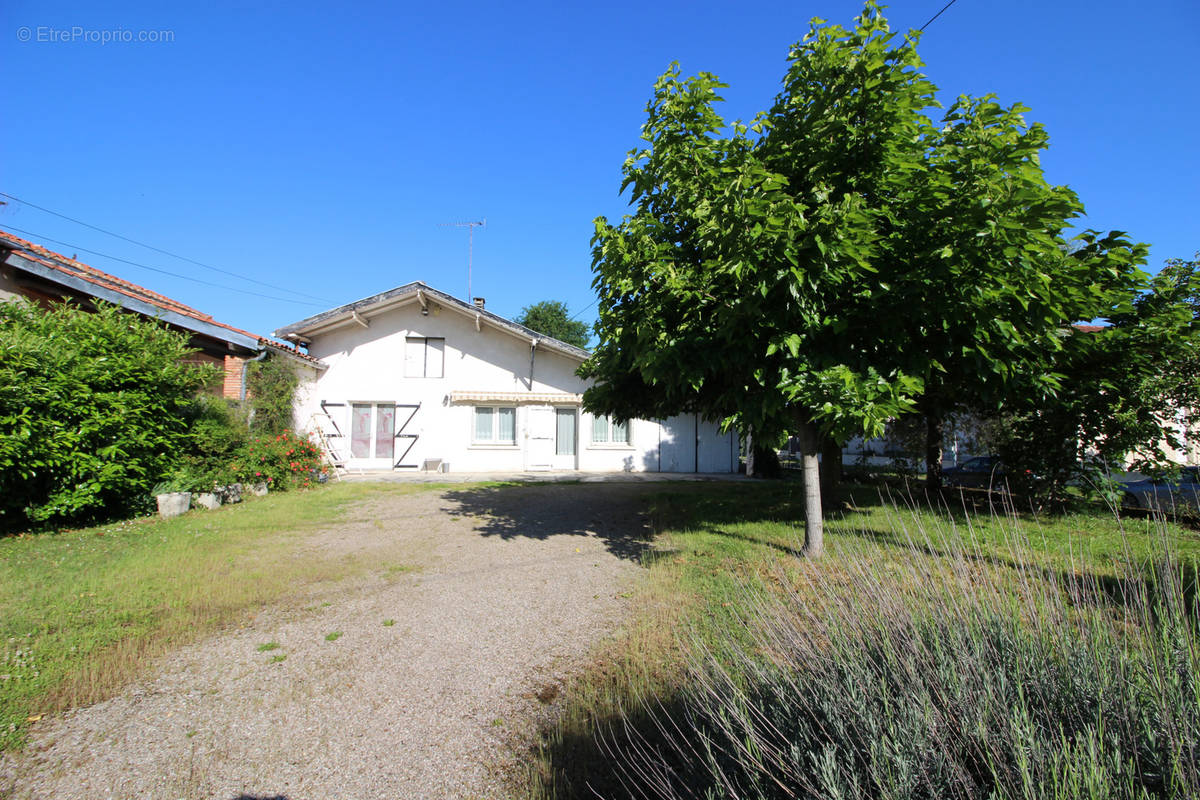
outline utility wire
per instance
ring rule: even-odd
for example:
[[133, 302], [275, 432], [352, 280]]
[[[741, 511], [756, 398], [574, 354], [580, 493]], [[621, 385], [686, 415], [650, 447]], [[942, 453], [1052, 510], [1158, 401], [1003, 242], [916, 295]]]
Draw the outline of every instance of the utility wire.
[[582, 310], [573, 315], [568, 319], [575, 320], [580, 316], [598, 303], [598, 298]]
[[918, 30], [923, 31], [933, 22], [954, 4], [958, 0], [951, 0], [947, 4], [932, 17], [923, 25]]
[[5, 229], [13, 231], [38, 239], [51, 242], [72, 249], [176, 278], [220, 289], [277, 301], [308, 306], [320, 306], [327, 305], [289, 298], [283, 298], [251, 291], [234, 288], [206, 281], [115, 256], [92, 250], [8, 225], [4, 225]]
[[37, 205], [7, 193], [0, 192], [0, 196], [6, 197], [19, 203], [60, 218], [167, 256], [174, 258], [217, 272], [235, 277], [258, 285], [323, 302], [321, 298], [291, 289], [266, 283], [235, 272], [219, 268], [136, 240]]

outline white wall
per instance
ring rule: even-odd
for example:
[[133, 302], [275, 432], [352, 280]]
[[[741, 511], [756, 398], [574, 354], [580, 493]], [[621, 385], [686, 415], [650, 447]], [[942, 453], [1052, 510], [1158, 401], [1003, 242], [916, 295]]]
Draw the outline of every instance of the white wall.
[[[483, 322], [478, 332], [473, 317], [431, 303], [427, 317], [414, 301], [366, 318], [369, 328], [352, 321], [314, 335], [307, 351], [329, 367], [313, 383], [301, 386], [297, 393], [297, 425], [308, 430], [322, 400], [335, 405], [327, 408], [343, 435], [339, 443], [343, 454], [349, 456], [350, 404], [358, 401], [420, 405], [417, 410], [397, 408], [397, 430], [419, 436], [404, 463], [417, 465], [434, 458], [447, 462], [451, 471], [512, 472], [545, 466], [530, 443], [535, 415], [552, 413], [545, 404], [516, 404], [516, 445], [490, 445], [473, 442], [474, 402], [450, 402], [451, 392], [538, 393], [581, 394], [588, 384], [575, 374], [579, 360], [541, 347], [534, 352], [531, 381], [530, 342]], [[592, 444], [592, 418], [572, 403], [559, 406], [576, 409], [578, 435], [575, 459], [558, 459], [555, 467], [591, 471], [696, 471], [698, 451], [700, 471], [728, 472], [737, 470], [734, 436], [722, 436], [713, 424], [701, 423], [699, 449], [695, 440], [695, 418], [689, 415], [664, 422], [631, 420], [629, 444]], [[442, 378], [405, 378], [406, 337], [445, 338], [444, 369]], [[667, 442], [672, 457], [660, 459], [659, 441]], [[409, 444], [405, 438], [396, 438], [397, 456]], [[382, 468], [382, 463], [352, 462], [353, 466]]]

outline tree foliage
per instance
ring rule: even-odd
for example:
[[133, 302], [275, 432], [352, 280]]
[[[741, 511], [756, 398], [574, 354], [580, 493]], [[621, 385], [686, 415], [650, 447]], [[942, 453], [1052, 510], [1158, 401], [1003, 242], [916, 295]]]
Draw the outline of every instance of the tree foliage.
[[77, 523], [131, 513], [146, 506], [151, 489], [173, 467], [179, 449], [187, 446], [187, 415], [196, 391], [218, 378], [214, 368], [182, 363], [191, 352], [184, 337], [158, 324], [101, 303], [94, 314], [64, 303], [46, 311], [23, 301], [0, 303], [0, 528], [13, 529], [32, 523]]
[[258, 435], [277, 436], [295, 427], [294, 418], [294, 399], [299, 380], [299, 376], [291, 363], [281, 356], [271, 355], [264, 361], [253, 362], [248, 365], [246, 378], [247, 390], [246, 400], [249, 410], [249, 423], [251, 431]]
[[1103, 491], [1109, 475], [1122, 470], [1128, 457], [1133, 467], [1152, 473], [1170, 467], [1169, 450], [1186, 451], [1185, 433], [1200, 421], [1200, 262], [1172, 259], [1147, 284], [1147, 289], [1112, 309], [1101, 328], [1076, 328], [1067, 333], [1054, 365], [1059, 389], [1050, 396], [1012, 397], [993, 425], [992, 443], [1007, 463], [1020, 467], [1009, 478], [1018, 488], [1052, 500], [1063, 499], [1070, 484]]
[[585, 322], [571, 319], [566, 304], [559, 301], [546, 300], [523, 308], [521, 315], [517, 317], [516, 322], [535, 331], [581, 348], [586, 348], [590, 339], [590, 330]]
[[[852, 30], [815, 20], [806, 38], [792, 48], [782, 90], [770, 109], [747, 123], [728, 123], [714, 110], [723, 84], [708, 72], [684, 80], [674, 66], [657, 82], [642, 135], [647, 144], [626, 159], [622, 189], [630, 189], [632, 212], [615, 225], [599, 217], [593, 242], [594, 285], [600, 297], [599, 345], [582, 372], [597, 382], [584, 396], [589, 410], [629, 417], [695, 411], [772, 442], [788, 430], [804, 441], [806, 474], [822, 441], [878, 435], [888, 419], [918, 409], [932, 420], [930, 441], [940, 454], [940, 418], [964, 406], [995, 405], [1012, 390], [1044, 395], [1059, 386], [1050, 364], [1069, 323], [1107, 313], [1121, 289], [1136, 286], [1144, 250], [1118, 235], [1087, 234], [1082, 246], [1071, 245], [1064, 232], [1083, 208], [1073, 191], [1047, 184], [1038, 159], [1048, 140], [1042, 126], [1025, 124], [1020, 106], [1004, 108], [991, 97], [958, 99], [936, 127], [928, 113], [937, 106], [934, 86], [920, 71], [915, 32], [898, 40], [875, 4], [869, 1]], [[820, 497], [807, 503], [810, 534]]]

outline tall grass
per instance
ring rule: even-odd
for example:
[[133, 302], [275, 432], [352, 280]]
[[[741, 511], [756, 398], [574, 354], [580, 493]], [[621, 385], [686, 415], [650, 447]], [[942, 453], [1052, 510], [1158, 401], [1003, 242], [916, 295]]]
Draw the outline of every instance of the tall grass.
[[1157, 558], [1134, 558], [1149, 549], [1144, 540], [1107, 565], [1069, 556], [1073, 545], [1057, 541], [1051, 567], [1042, 546], [1026, 537], [1036, 527], [1017, 517], [990, 519], [982, 543], [968, 516], [952, 525], [892, 509], [887, 526], [898, 545], [880, 548], [877, 537], [835, 537], [824, 560], [813, 564], [781, 554], [728, 594], [722, 606], [735, 611], [722, 641], [705, 622], [692, 628], [683, 649], [686, 677], [671, 691], [632, 702], [592, 726], [594, 763], [581, 780], [546, 782], [551, 795], [656, 798], [990, 798], [1200, 798], [1200, 649], [1195, 564], [1176, 561], [1166, 525], [1158, 526]]

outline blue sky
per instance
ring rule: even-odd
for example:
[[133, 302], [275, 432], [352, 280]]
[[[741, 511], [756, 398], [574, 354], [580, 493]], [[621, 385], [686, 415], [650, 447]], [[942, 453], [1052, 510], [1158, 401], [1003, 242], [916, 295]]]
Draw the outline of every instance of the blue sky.
[[[594, 216], [624, 214], [620, 169], [626, 152], [635, 146], [654, 79], [675, 59], [687, 74], [711, 70], [730, 84], [723, 114], [746, 119], [769, 104], [779, 88], [789, 44], [802, 38], [813, 16], [849, 24], [862, 6], [857, 2], [485, 4], [262, 3], [248, 10], [239, 4], [97, 3], [8, 0], [0, 7], [0, 53], [5, 119], [0, 128], [0, 192], [222, 269], [313, 297], [282, 293], [129, 244], [14, 201], [0, 208], [0, 227], [32, 231], [34, 240], [186, 302], [225, 321], [263, 334], [312, 313], [418, 279], [459, 296], [466, 296], [467, 232], [441, 224], [486, 218], [488, 227], [475, 233], [473, 290], [496, 312], [514, 317], [525, 304], [556, 298], [593, 321], [589, 242]], [[929, 26], [919, 49], [944, 104], [960, 93], [996, 93], [1003, 103], [1023, 102], [1052, 138], [1043, 162], [1050, 181], [1074, 187], [1088, 209], [1087, 227], [1124, 230], [1151, 245], [1150, 268], [1200, 250], [1200, 91], [1195, 64], [1200, 50], [1200, 4], [1193, 0], [1091, 1], [960, 0]], [[945, 0], [905, 0], [886, 11], [895, 30], [919, 27], [945, 5]], [[85, 253], [87, 248], [216, 284], [302, 301], [284, 302], [189, 282]], [[111, 31], [170, 31], [172, 42], [83, 41]]]

